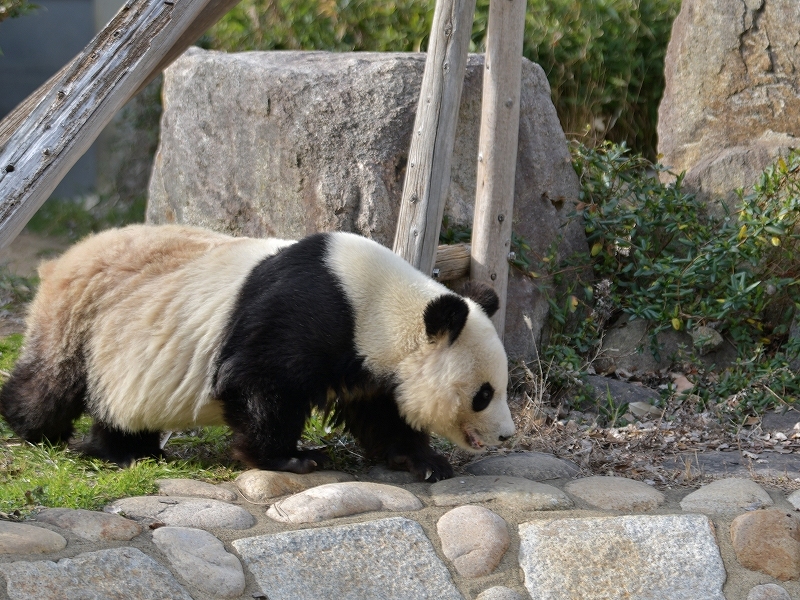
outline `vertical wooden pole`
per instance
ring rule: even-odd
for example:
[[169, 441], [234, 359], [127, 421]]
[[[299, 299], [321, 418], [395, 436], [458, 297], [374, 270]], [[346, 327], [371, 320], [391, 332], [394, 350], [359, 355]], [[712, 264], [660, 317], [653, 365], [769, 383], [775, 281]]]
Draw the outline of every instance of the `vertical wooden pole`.
[[508, 275], [508, 257], [511, 239], [515, 174], [518, 140], [522, 53], [526, 0], [491, 0], [490, 4], [484, 72], [475, 211], [473, 225], [471, 263], [471, 279], [488, 284], [494, 288], [500, 298], [500, 308], [492, 319], [501, 338], [504, 332]]
[[449, 187], [451, 162], [459, 107], [474, 14], [475, 0], [437, 0], [408, 160], [400, 210], [393, 249], [415, 267], [430, 275], [434, 264], [446, 195]]

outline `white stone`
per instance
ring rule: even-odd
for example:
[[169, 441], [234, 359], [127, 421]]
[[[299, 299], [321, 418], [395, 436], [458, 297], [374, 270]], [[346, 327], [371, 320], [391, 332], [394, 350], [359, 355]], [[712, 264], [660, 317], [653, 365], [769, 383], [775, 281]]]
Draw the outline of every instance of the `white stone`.
[[752, 480], [740, 478], [730, 478], [714, 481], [687, 495], [680, 503], [681, 508], [686, 512], [697, 512], [705, 514], [735, 514], [750, 510], [773, 506], [773, 501], [764, 489]]
[[747, 596], [747, 600], [792, 600], [788, 592], [779, 585], [770, 583], [756, 586], [751, 589]]
[[204, 529], [216, 528], [247, 529], [255, 523], [254, 517], [242, 507], [211, 499], [176, 497], [139, 496], [117, 500], [103, 509], [107, 512], [121, 514], [134, 519], [161, 523], [172, 526], [194, 527]]
[[721, 590], [727, 575], [713, 532], [713, 525], [705, 515], [640, 515], [613, 517], [556, 519], [532, 521], [519, 525], [520, 541], [519, 561], [524, 573], [526, 587], [532, 598], [578, 598], [585, 600], [608, 598], [651, 598], [661, 600], [725, 600]]
[[567, 493], [584, 501], [592, 506], [606, 510], [627, 511], [644, 511], [651, 510], [664, 503], [665, 499], [663, 494], [645, 483], [621, 477], [593, 476], [572, 481], [566, 484], [564, 489]]
[[460, 575], [467, 578], [478, 578], [489, 574], [496, 568], [509, 546], [510, 539], [506, 523], [502, 517], [484, 507], [476, 506], [462, 506], [449, 511], [437, 521], [437, 529], [442, 545], [442, 550], [446, 557], [452, 561]]
[[54, 562], [50, 561], [18, 562], [0, 565], [0, 571], [7, 580], [7, 593], [10, 600], [62, 600], [69, 599], [92, 600], [124, 599], [147, 600], [193, 600], [166, 568], [136, 548], [124, 547], [81, 554]]
[[156, 481], [160, 494], [168, 496], [175, 496], [207, 498], [219, 500], [227, 502], [235, 502], [238, 498], [235, 492], [220, 486], [201, 481], [189, 479], [162, 479]]
[[319, 471], [306, 474], [300, 474], [253, 469], [244, 472], [236, 478], [235, 484], [240, 491], [247, 500], [256, 503], [265, 502], [277, 497], [300, 492], [307, 489], [321, 485], [355, 480], [350, 474], [334, 471]]
[[511, 589], [503, 586], [495, 586], [482, 592], [477, 596], [476, 600], [525, 600], [522, 595]]
[[30, 525], [0, 520], [0, 554], [25, 554], [55, 552], [66, 547], [67, 543], [64, 537], [47, 529]]
[[153, 542], [166, 555], [174, 569], [193, 586], [215, 597], [234, 598], [243, 594], [245, 587], [245, 579], [243, 570], [238, 558], [226, 551], [222, 542], [210, 533], [200, 529], [180, 527], [162, 527], [153, 531]]
[[525, 478], [502, 476], [463, 476], [437, 482], [431, 485], [430, 492], [436, 506], [455, 506], [469, 503], [496, 502], [508, 506], [526, 510], [563, 510], [572, 508], [573, 502], [560, 490], [552, 486], [535, 482]]
[[415, 483], [419, 481], [415, 475], [408, 471], [390, 469], [384, 463], [371, 467], [367, 474], [369, 478], [381, 483], [400, 485], [404, 484]]
[[795, 509], [800, 510], [800, 490], [796, 490], [790, 494], [787, 499], [792, 505]]
[[127, 541], [139, 535], [143, 530], [142, 526], [135, 522], [117, 515], [81, 509], [54, 508], [44, 510], [36, 515], [36, 521], [48, 523], [70, 531], [82, 538], [91, 541]]
[[525, 478], [535, 481], [544, 481], [554, 479], [568, 479], [575, 476], [579, 471], [578, 466], [571, 462], [556, 457], [550, 454], [535, 452], [515, 452], [507, 455], [490, 457], [477, 461], [466, 466], [465, 470], [474, 475], [500, 475]]
[[364, 482], [346, 482], [317, 486], [284, 499], [272, 505], [267, 511], [268, 516], [277, 521], [287, 523], [308, 523], [374, 511], [414, 511], [423, 508], [421, 501], [411, 493], [401, 488], [383, 484]]
[[419, 524], [408, 519], [396, 517], [355, 524], [300, 530], [237, 540], [232, 543], [263, 592], [272, 600], [317, 600], [321, 598], [343, 600], [387, 599], [396, 600], [464, 600]]

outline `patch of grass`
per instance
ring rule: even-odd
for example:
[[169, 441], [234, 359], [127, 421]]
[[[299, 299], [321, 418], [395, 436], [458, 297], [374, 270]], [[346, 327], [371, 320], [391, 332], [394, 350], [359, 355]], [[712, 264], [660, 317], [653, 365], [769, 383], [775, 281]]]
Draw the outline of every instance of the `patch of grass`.
[[[24, 340], [23, 334], [13, 334], [4, 338], [0, 339], [0, 370], [4, 373], [10, 373], [16, 361]], [[0, 374], [4, 379], [5, 375]]]
[[46, 444], [31, 444], [17, 440], [4, 422], [0, 420], [0, 512], [25, 517], [39, 506], [77, 508], [96, 510], [117, 498], [154, 493], [157, 488], [155, 481], [162, 478], [190, 478], [213, 482], [226, 481], [235, 476], [238, 472], [224, 467], [205, 468], [192, 461], [139, 460], [129, 468], [121, 469], [113, 464], [79, 455], [63, 447]]

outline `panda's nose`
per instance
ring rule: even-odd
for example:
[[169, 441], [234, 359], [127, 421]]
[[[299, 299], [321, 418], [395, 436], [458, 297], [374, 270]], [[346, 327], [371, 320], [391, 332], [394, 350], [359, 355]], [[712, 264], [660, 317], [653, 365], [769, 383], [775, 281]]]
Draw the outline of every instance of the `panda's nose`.
[[501, 436], [503, 435], [499, 436], [499, 440], [502, 442], [506, 441], [512, 436]]

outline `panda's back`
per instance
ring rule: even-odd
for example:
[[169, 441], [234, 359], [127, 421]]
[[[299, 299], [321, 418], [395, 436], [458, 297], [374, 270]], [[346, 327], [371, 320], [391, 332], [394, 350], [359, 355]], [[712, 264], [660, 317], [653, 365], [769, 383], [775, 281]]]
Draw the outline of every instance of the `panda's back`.
[[[94, 313], [89, 321], [91, 330], [85, 350], [89, 376], [88, 387], [90, 399], [95, 399], [92, 411], [107, 422], [132, 431], [143, 429], [170, 429], [195, 424], [200, 425], [222, 423], [221, 408], [209, 396], [209, 378], [213, 361], [238, 291], [254, 266], [289, 242], [232, 237], [189, 227], [138, 227], [127, 228], [87, 240], [93, 247], [83, 248], [94, 261], [81, 263], [83, 270], [73, 287], [83, 286], [83, 295], [91, 299], [86, 309]], [[57, 263], [55, 271], [75, 265]], [[187, 423], [186, 415], [194, 415], [194, 423]], [[58, 273], [48, 273], [45, 265], [45, 279]], [[64, 255], [69, 261], [81, 259]]]

